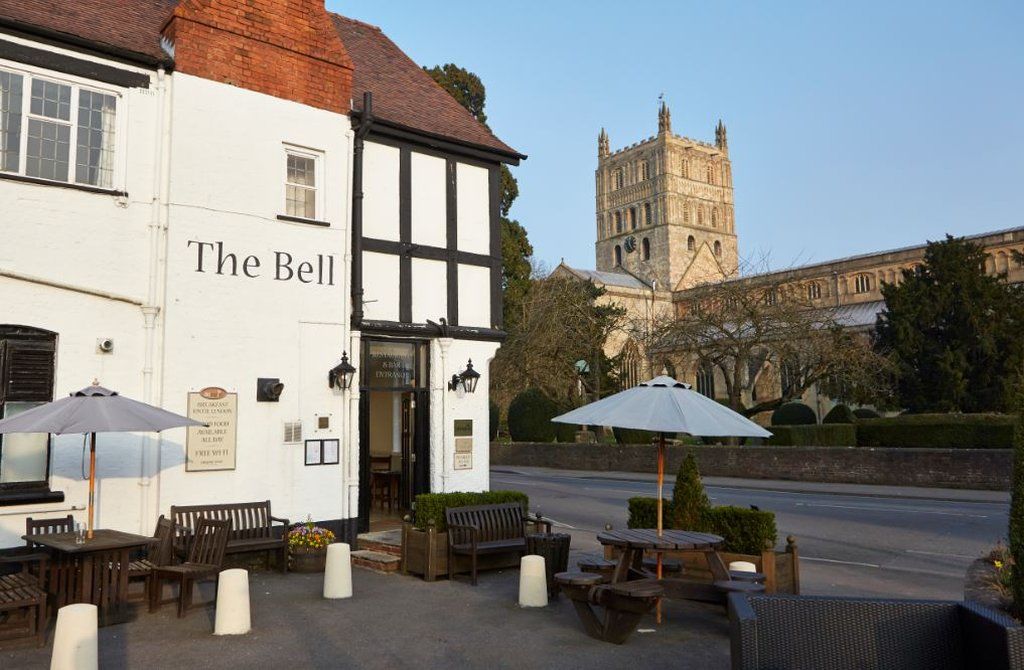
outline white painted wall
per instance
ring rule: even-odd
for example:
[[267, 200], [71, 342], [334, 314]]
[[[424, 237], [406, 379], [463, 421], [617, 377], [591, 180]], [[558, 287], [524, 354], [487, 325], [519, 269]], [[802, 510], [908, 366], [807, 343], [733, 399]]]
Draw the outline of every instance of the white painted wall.
[[491, 273], [490, 268], [474, 265], [460, 264], [458, 267], [459, 325], [464, 326], [491, 327]]
[[441, 261], [413, 258], [411, 262], [412, 278], [412, 313], [411, 318], [414, 323], [425, 323], [428, 319], [437, 322], [441, 318], [447, 318], [447, 264]]
[[370, 320], [399, 321], [399, 255], [371, 252], [363, 252], [363, 262], [364, 318]]
[[411, 237], [413, 243], [444, 248], [447, 244], [447, 194], [445, 178], [446, 163], [444, 159], [412, 151], [410, 155], [411, 187]]
[[490, 236], [489, 171], [481, 167], [459, 162], [456, 169], [457, 194], [458, 246], [460, 250], [483, 254], [490, 254]]
[[400, 240], [399, 233], [399, 170], [400, 152], [398, 148], [372, 142], [364, 142], [363, 159], [363, 233], [366, 237], [396, 241]]

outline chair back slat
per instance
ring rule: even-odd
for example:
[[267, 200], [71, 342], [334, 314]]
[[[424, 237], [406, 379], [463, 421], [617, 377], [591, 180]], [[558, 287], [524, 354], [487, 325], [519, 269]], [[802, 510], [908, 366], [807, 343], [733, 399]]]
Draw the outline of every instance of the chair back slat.
[[202, 517], [197, 525], [188, 561], [189, 563], [220, 566], [223, 562], [231, 521], [226, 519], [216, 520]]
[[170, 565], [173, 560], [173, 546], [175, 538], [175, 524], [163, 515], [160, 515], [157, 522], [154, 537], [157, 541], [150, 551], [148, 557], [151, 562], [158, 566]]
[[[75, 523], [73, 515], [69, 514], [66, 517], [57, 519], [34, 519], [30, 517], [26, 519], [26, 535], [31, 536], [38, 535], [73, 532]], [[27, 540], [27, 546], [33, 546], [32, 540]]]

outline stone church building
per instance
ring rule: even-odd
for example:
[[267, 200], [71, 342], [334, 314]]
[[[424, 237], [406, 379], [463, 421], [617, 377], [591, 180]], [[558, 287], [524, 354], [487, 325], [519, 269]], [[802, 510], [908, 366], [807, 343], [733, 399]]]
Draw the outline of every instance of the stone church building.
[[[685, 364], [643, 351], [644, 332], [665, 316], [682, 313], [695, 296], [694, 288], [714, 282], [733, 281], [796, 285], [810, 303], [834, 309], [835, 319], [850, 328], [870, 330], [884, 305], [880, 285], [900, 281], [902, 270], [912, 268], [924, 259], [925, 244], [836, 259], [758, 275], [741, 275], [729, 149], [725, 124], [718, 122], [713, 144], [672, 133], [670, 109], [663, 103], [658, 112], [658, 134], [612, 152], [609, 137], [602, 128], [598, 138], [598, 164], [595, 173], [596, 199], [596, 270], [573, 268], [562, 262], [553, 273], [591, 281], [606, 290], [604, 299], [626, 308], [628, 326], [606, 343], [606, 355], [618, 357], [621, 378], [628, 386], [658, 373], [667, 364], [679, 378], [712, 397], [724, 397], [725, 387], [715, 372], [692, 361]], [[1024, 251], [1024, 226], [967, 237], [988, 251], [987, 272], [1006, 273], [1010, 282], [1024, 281], [1024, 268], [1012, 260], [1012, 251]], [[803, 398], [820, 413], [827, 412], [832, 403], [812, 390]]]

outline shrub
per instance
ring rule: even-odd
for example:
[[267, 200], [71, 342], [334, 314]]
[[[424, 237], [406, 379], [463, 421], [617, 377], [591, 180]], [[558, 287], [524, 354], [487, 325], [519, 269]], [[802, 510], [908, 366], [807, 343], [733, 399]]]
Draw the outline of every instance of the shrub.
[[1015, 419], [1011, 416], [996, 414], [917, 414], [894, 417], [862, 420], [857, 423], [857, 446], [874, 447], [948, 448], [1012, 448]]
[[856, 418], [852, 410], [847, 406], [843, 404], [836, 404], [825, 416], [822, 421], [822, 424], [851, 424], [855, 422]]
[[489, 400], [489, 437], [492, 442], [496, 440], [498, 434], [500, 417], [500, 410], [497, 404], [493, 400]]
[[711, 506], [701, 480], [696, 460], [692, 453], [688, 453], [680, 466], [674, 485], [672, 501], [672, 513], [670, 517], [670, 527], [683, 529], [699, 527], [702, 516]]
[[[657, 498], [651, 497], [633, 497], [628, 499], [628, 507], [629, 515], [627, 523], [627, 528], [657, 528]], [[672, 502], [668, 499], [663, 499], [663, 522], [672, 518]]]
[[879, 413], [872, 409], [868, 408], [858, 408], [853, 410], [854, 418], [861, 419], [867, 419], [880, 418], [881, 416]]
[[857, 446], [857, 427], [853, 424], [825, 424], [821, 425], [773, 426], [769, 429], [773, 434], [767, 443], [772, 446], [823, 446], [827, 447], [852, 446]]
[[616, 442], [621, 445], [636, 444], [651, 444], [653, 440], [658, 437], [658, 433], [650, 431], [614, 427], [612, 431], [615, 437]]
[[703, 530], [722, 536], [724, 540], [724, 551], [745, 554], [759, 555], [763, 550], [774, 548], [777, 538], [777, 532], [774, 513], [733, 506], [711, 507], [706, 513]]
[[817, 419], [813, 410], [807, 405], [801, 402], [789, 402], [782, 405], [772, 413], [771, 422], [772, 426], [781, 425], [817, 425]]
[[513, 502], [520, 502], [525, 512], [528, 508], [529, 497], [522, 492], [507, 490], [496, 490], [498, 491], [468, 492], [431, 493], [417, 495], [415, 499], [415, 527], [420, 530], [425, 530], [431, 520], [439, 532], [446, 531], [445, 508], [456, 507]]
[[527, 389], [515, 397], [510, 404], [508, 411], [508, 426], [511, 438], [515, 441], [528, 442], [550, 442], [556, 439], [563, 442], [570, 442], [574, 441], [575, 427], [570, 425], [553, 423], [551, 419], [561, 413], [554, 402], [537, 389]]
[[1009, 516], [1008, 543], [1013, 566], [1010, 575], [1010, 584], [1015, 611], [1018, 616], [1024, 611], [1024, 388], [1018, 388], [1017, 395], [1018, 415], [1014, 430], [1013, 443], [1014, 454], [1011, 485], [1011, 498]]

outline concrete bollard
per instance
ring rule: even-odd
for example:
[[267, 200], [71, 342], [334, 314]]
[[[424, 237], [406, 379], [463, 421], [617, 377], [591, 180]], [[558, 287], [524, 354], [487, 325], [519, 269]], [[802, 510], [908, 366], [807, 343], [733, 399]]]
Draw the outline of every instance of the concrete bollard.
[[730, 571], [745, 572], [756, 573], [757, 571], [755, 563], [744, 561], [734, 561], [729, 563], [728, 568]]
[[80, 603], [64, 606], [58, 610], [50, 670], [98, 670], [98, 610], [96, 605]]
[[328, 546], [327, 553], [323, 592], [323, 598], [333, 599], [348, 598], [353, 596], [351, 562], [351, 551], [348, 543], [333, 543]]
[[214, 635], [239, 635], [248, 633], [251, 629], [250, 605], [248, 571], [243, 569], [228, 569], [220, 572], [218, 579]]
[[545, 557], [536, 555], [527, 555], [522, 557], [521, 562], [519, 590], [519, 606], [524, 607], [545, 607], [548, 603]]

